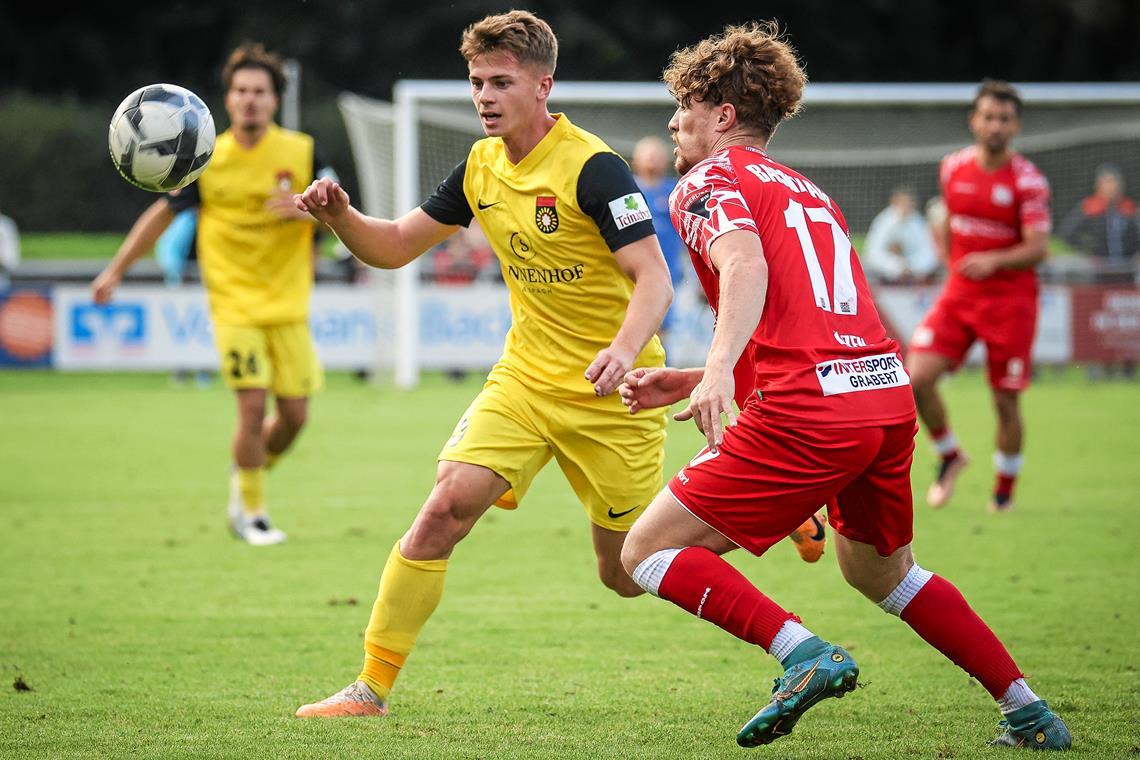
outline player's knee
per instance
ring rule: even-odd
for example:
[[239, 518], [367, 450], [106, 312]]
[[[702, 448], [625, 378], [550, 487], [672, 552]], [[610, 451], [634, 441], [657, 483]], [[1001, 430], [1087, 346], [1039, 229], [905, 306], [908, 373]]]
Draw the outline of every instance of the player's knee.
[[600, 569], [600, 578], [604, 585], [613, 591], [619, 596], [625, 598], [631, 598], [639, 596], [645, 592], [630, 576], [626, 569], [620, 565]]
[[908, 367], [908, 375], [909, 373], [912, 388], [915, 394], [922, 394], [930, 392], [934, 389], [937, 379], [937, 375], [927, 371], [923, 367], [911, 368]]
[[281, 420], [292, 430], [296, 432], [301, 430], [307, 422], [308, 415], [307, 406], [297, 405], [289, 405], [278, 408], [278, 414]]
[[1017, 393], [1006, 391], [997, 391], [994, 395], [995, 406], [999, 420], [1003, 423], [1010, 424], [1017, 424], [1020, 420], [1019, 401], [1019, 397]]
[[620, 562], [626, 574], [631, 575], [640, 564], [651, 553], [643, 544], [639, 537], [636, 524], [626, 538], [622, 546], [620, 556]]
[[872, 601], [877, 603], [888, 596], [903, 580], [914, 563], [912, 554], [907, 546], [886, 557], [869, 558], [865, 556], [851, 559], [856, 561], [840, 561], [840, 569], [847, 583]]
[[402, 540], [402, 546], [405, 551], [405, 556], [440, 557], [447, 556], [457, 543], [465, 537], [472, 527], [471, 523], [463, 519], [462, 512], [455, 503], [439, 497], [434, 491], [421, 509], [411, 527]]

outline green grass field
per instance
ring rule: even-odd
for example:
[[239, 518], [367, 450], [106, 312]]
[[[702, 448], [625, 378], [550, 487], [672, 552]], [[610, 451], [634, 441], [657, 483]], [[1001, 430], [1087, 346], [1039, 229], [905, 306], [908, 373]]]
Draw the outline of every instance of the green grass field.
[[[766, 702], [778, 666], [766, 655], [654, 598], [620, 599], [597, 583], [586, 519], [557, 468], [546, 468], [517, 514], [492, 510], [454, 554], [444, 598], [397, 686], [391, 716], [383, 720], [318, 722], [293, 719], [294, 708], [342, 688], [359, 670], [362, 637], [382, 563], [432, 485], [434, 455], [478, 387], [477, 377], [459, 385], [432, 376], [413, 394], [366, 386], [337, 375], [314, 403], [311, 428], [269, 479], [269, 499], [277, 524], [291, 534], [285, 546], [257, 550], [231, 539], [223, 525], [232, 401], [222, 387], [175, 389], [166, 375], [0, 374], [0, 757], [150, 757], [648, 758], [745, 757], [732, 738], [740, 724]], [[1067, 719], [1079, 758], [1134, 757], [1140, 750], [1140, 695], [1134, 656], [1140, 631], [1140, 533], [1134, 513], [1140, 488], [1140, 405], [1134, 384], [1088, 384], [1072, 373], [1046, 376], [1025, 397], [1030, 445], [1016, 512], [998, 517], [984, 513], [993, 420], [982, 378], [968, 373], [945, 386], [957, 429], [974, 461], [953, 504], [944, 511], [917, 510], [915, 551], [922, 564], [952, 579], [1008, 645], [1036, 688]], [[999, 716], [986, 692], [895, 620], [843, 585], [830, 551], [817, 565], [803, 565], [787, 542], [762, 559], [736, 555], [735, 564], [818, 633], [848, 647], [861, 664], [863, 689], [816, 707], [790, 736], [749, 756], [773, 758], [961, 758], [1009, 756], [986, 746]], [[696, 431], [675, 423], [668, 443], [668, 472], [677, 469], [697, 447]], [[934, 461], [920, 444], [914, 482], [924, 489]]]
[[[114, 233], [29, 233], [22, 236], [21, 243], [21, 252], [24, 259], [34, 260], [51, 259], [111, 259], [126, 235]], [[1055, 255], [1072, 253], [1071, 248], [1058, 238], [1053, 238], [1050, 251]], [[335, 241], [331, 236], [325, 236], [322, 241], [322, 250], [325, 256], [333, 256]], [[862, 250], [865, 235], [855, 234], [852, 238], [856, 250]]]

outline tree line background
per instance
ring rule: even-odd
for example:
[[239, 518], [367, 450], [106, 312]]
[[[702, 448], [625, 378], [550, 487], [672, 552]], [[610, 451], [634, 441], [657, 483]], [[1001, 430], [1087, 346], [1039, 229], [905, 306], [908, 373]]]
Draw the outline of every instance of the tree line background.
[[[247, 0], [239, 5], [209, 0], [160, 4], [84, 5], [64, 13], [49, 5], [6, 4], [0, 8], [0, 209], [27, 230], [125, 230], [153, 197], [120, 180], [107, 155], [106, 129], [111, 113], [125, 95], [141, 85], [159, 81], [176, 82], [199, 92], [213, 109], [219, 130], [226, 128], [219, 71], [230, 50], [244, 40], [256, 40], [303, 65], [302, 123], [326, 151], [352, 193], [356, 186], [351, 153], [334, 98], [343, 90], [389, 99], [394, 82], [402, 78], [462, 78], [466, 71], [456, 49], [463, 26], [512, 5], [473, 1], [440, 3]], [[575, 4], [541, 1], [524, 4], [550, 22], [560, 38], [559, 79], [644, 81], [657, 79], [671, 52], [731, 24], [758, 18], [778, 18], [804, 60], [811, 80], [891, 82], [975, 81], [988, 76], [1020, 81], [1130, 81], [1140, 79], [1140, 3], [1133, 0], [873, 0], [834, 2], [827, 0], [771, 0], [763, 5], [580, 0]]]

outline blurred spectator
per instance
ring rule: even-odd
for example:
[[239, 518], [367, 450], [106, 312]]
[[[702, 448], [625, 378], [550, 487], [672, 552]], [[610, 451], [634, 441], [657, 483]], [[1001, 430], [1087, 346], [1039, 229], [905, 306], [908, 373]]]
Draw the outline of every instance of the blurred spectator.
[[450, 285], [467, 285], [478, 281], [501, 282], [501, 275], [495, 254], [478, 224], [473, 220], [468, 227], [462, 228], [451, 237], [432, 251], [426, 273], [426, 278], [437, 284]]
[[18, 229], [14, 221], [0, 213], [0, 287], [7, 286], [10, 273], [17, 268], [20, 262], [20, 242]]
[[[173, 288], [180, 287], [184, 280], [189, 262], [196, 258], [197, 208], [191, 207], [177, 213], [171, 223], [155, 242], [155, 257], [163, 273], [165, 286]], [[204, 388], [210, 384], [211, 374], [208, 370], [201, 369], [192, 373], [190, 369], [176, 368], [172, 376], [174, 383], [179, 386], [185, 386], [193, 374], [197, 387]]]
[[912, 283], [929, 281], [938, 268], [939, 260], [935, 240], [924, 216], [917, 210], [915, 196], [911, 189], [899, 187], [891, 194], [889, 205], [875, 217], [871, 224], [864, 245], [864, 263], [867, 273], [881, 281], [891, 283]]
[[191, 207], [177, 213], [171, 223], [155, 243], [155, 253], [156, 259], [164, 275], [165, 285], [172, 287], [180, 285], [184, 278], [188, 261], [194, 257], [194, 253], [197, 223], [197, 208]]
[[1103, 260], [1103, 263], [1122, 264], [1130, 261], [1140, 248], [1140, 228], [1136, 213], [1136, 204], [1124, 194], [1125, 187], [1123, 177], [1119, 169], [1111, 164], [1103, 164], [1096, 170], [1094, 193], [1080, 202], [1065, 219], [1059, 234], [1068, 244], [1081, 251]]
[[[650, 136], [642, 138], [635, 146], [631, 164], [635, 179], [651, 211], [654, 228], [667, 264], [675, 292], [680, 288], [689, 265], [683, 257], [684, 247], [671, 222], [669, 211], [669, 196], [676, 184], [676, 178], [667, 174], [670, 164], [670, 152], [663, 140], [657, 137]], [[666, 349], [667, 359], [669, 355], [668, 338], [676, 318], [675, 310], [677, 302], [676, 298], [666, 314], [659, 332]]]

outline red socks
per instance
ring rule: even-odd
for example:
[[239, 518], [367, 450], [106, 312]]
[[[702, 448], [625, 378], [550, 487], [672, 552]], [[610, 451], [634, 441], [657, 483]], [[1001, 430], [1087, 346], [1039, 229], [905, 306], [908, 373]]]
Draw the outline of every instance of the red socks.
[[773, 639], [786, 621], [799, 619], [781, 608], [757, 589], [738, 571], [715, 553], [702, 547], [688, 547], [679, 552], [673, 559], [658, 589], [658, 595], [700, 618], [710, 621], [738, 638], [769, 650]]
[[998, 473], [996, 477], [994, 489], [994, 495], [996, 503], [1003, 504], [1009, 502], [1012, 498], [1013, 491], [1017, 476]]
[[912, 627], [923, 639], [980, 682], [995, 699], [1002, 697], [1011, 683], [1023, 676], [1006, 649], [980, 617], [973, 611], [957, 589], [940, 576], [933, 575], [902, 611], [900, 617]]

